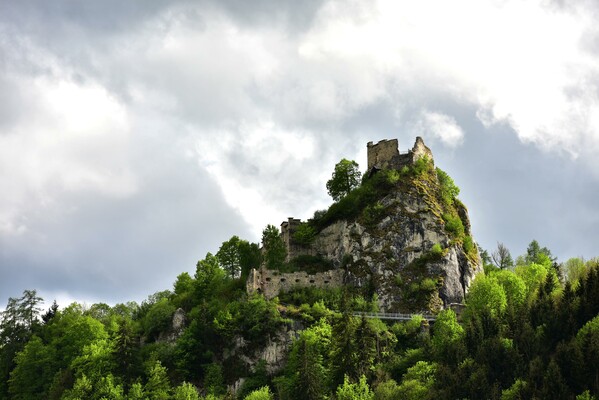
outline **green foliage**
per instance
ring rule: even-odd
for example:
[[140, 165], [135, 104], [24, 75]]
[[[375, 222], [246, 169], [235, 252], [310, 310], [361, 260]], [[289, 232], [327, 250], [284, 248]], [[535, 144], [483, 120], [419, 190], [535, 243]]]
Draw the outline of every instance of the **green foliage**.
[[498, 270], [488, 274], [491, 276], [499, 283], [505, 292], [508, 304], [516, 308], [517, 308], [523, 305], [526, 299], [527, 293], [527, 289], [525, 281], [518, 275], [508, 270]]
[[533, 263], [546, 266], [550, 266], [553, 261], [555, 260], [550, 251], [547, 247], [540, 247], [539, 243], [535, 240], [532, 240], [530, 244], [528, 245], [526, 254], [524, 258], [524, 263], [529, 264]]
[[411, 170], [411, 172], [414, 176], [419, 177], [427, 173], [428, 173], [432, 172], [433, 168], [433, 164], [431, 160], [426, 156], [423, 156], [416, 160]]
[[369, 386], [364, 375], [362, 375], [357, 383], [351, 383], [347, 375], [346, 375], [344, 379], [344, 383], [337, 388], [336, 395], [336, 400], [374, 400], [374, 393], [371, 391]]
[[348, 194], [360, 184], [361, 174], [358, 168], [358, 164], [352, 160], [343, 159], [338, 163], [336, 165], [332, 177], [326, 184], [328, 193], [336, 202]]
[[241, 241], [238, 236], [233, 236], [227, 241], [223, 242], [216, 255], [220, 265], [231, 278], [238, 278], [241, 272]]
[[515, 269], [516, 275], [520, 277], [524, 282], [527, 288], [528, 296], [531, 296], [540, 286], [547, 276], [549, 272], [549, 267], [541, 264], [532, 263], [528, 265], [518, 265]]
[[441, 258], [443, 255], [443, 249], [439, 243], [437, 243], [433, 245], [430, 251], [431, 255], [436, 258]]
[[226, 387], [224, 381], [222, 368], [221, 364], [213, 363], [206, 367], [205, 371], [204, 386], [208, 394], [212, 395], [217, 396], [223, 395], [226, 391]]
[[12, 399], [20, 399], [41, 398], [48, 388], [51, 382], [54, 371], [51, 365], [55, 363], [56, 354], [51, 346], [46, 346], [39, 337], [33, 336], [25, 346], [23, 350], [16, 355], [15, 360], [15, 366], [10, 375], [9, 386], [9, 391]]
[[467, 254], [472, 257], [476, 257], [476, 247], [473, 241], [472, 237], [467, 235], [463, 239], [463, 248], [466, 253]]
[[381, 220], [385, 214], [385, 207], [379, 202], [375, 202], [377, 203], [371, 205], [367, 205], [364, 209], [362, 213], [362, 217], [364, 222], [367, 226], [373, 226]]
[[448, 213], [443, 213], [442, 217], [445, 223], [445, 230], [450, 233], [452, 237], [457, 238], [462, 238], [464, 235], [464, 228], [463, 223], [459, 216]]
[[460, 346], [465, 334], [464, 330], [457, 320], [455, 313], [450, 309], [439, 312], [433, 328], [433, 334], [431, 340], [431, 346], [436, 357], [441, 360], [452, 360], [457, 358], [455, 352]]
[[507, 389], [503, 390], [501, 394], [501, 400], [517, 400], [525, 398], [526, 391], [528, 386], [527, 382], [517, 379], [512, 386]]
[[466, 302], [468, 306], [467, 311], [469, 314], [474, 313], [479, 313], [483, 311], [489, 312], [493, 316], [499, 316], [505, 311], [507, 304], [507, 297], [503, 288], [493, 276], [478, 275], [474, 280], [467, 295]]
[[564, 264], [565, 271], [567, 280], [576, 285], [582, 277], [586, 276], [588, 269], [586, 264], [583, 259], [579, 258], [569, 258]]
[[397, 389], [398, 398], [412, 400], [432, 398], [431, 394], [431, 390], [435, 382], [436, 365], [434, 364], [423, 361], [418, 361], [413, 367], [409, 368], [403, 379], [401, 384]]
[[158, 360], [148, 369], [148, 380], [144, 388], [145, 393], [150, 400], [170, 400], [171, 387], [166, 368], [162, 366]]
[[218, 290], [222, 286], [225, 279], [225, 273], [220, 267], [218, 260], [215, 256], [208, 252], [203, 260], [198, 261], [196, 268], [195, 279], [195, 295], [196, 303], [210, 299]]
[[439, 168], [436, 168], [437, 177], [439, 182], [440, 188], [441, 197], [445, 206], [447, 207], [451, 206], [459, 194], [460, 190], [454, 182], [452, 178], [445, 172]]
[[278, 229], [273, 225], [267, 225], [262, 234], [262, 242], [264, 253], [264, 258], [265, 264], [268, 269], [280, 269], [283, 265], [287, 256], [286, 249]]
[[199, 400], [200, 398], [199, 394], [195, 386], [188, 382], [184, 382], [175, 388], [173, 395], [173, 400]]
[[338, 309], [341, 301], [341, 288], [330, 288], [306, 287], [298, 288], [279, 294], [279, 300], [283, 303], [299, 306], [303, 304], [313, 305], [317, 302], [322, 302], [324, 306], [330, 309]]
[[252, 392], [243, 399], [246, 400], [273, 400], [274, 398], [273, 394], [270, 392], [270, 388], [268, 386], [264, 386]]
[[329, 208], [324, 215], [317, 219], [315, 218], [311, 223], [318, 232], [333, 223], [340, 220], [354, 220], [362, 216], [365, 207], [374, 205], [380, 199], [390, 192], [394, 185], [389, 182], [394, 179], [387, 179], [391, 172], [387, 171], [379, 171], [360, 186], [356, 188], [333, 204]]
[[374, 398], [378, 400], [394, 400], [399, 399], [399, 392], [398, 385], [396, 381], [392, 379], [387, 380], [380, 383], [376, 387], [374, 391]]
[[159, 301], [152, 305], [148, 312], [142, 321], [142, 325], [146, 336], [150, 339], [153, 340], [157, 339], [159, 334], [167, 330], [170, 326], [172, 319], [172, 317], [176, 309], [169, 299], [165, 298], [159, 299]]
[[309, 224], [304, 222], [299, 225], [293, 235], [293, 239], [299, 244], [302, 245], [307, 246], [311, 244], [315, 238], [317, 231]]

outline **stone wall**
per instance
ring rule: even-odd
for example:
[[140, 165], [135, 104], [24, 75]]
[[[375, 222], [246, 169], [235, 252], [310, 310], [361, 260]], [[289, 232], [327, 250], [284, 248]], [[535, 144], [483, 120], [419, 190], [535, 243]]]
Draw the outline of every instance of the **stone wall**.
[[334, 287], [341, 287], [344, 282], [344, 271], [340, 269], [331, 270], [312, 274], [305, 272], [282, 273], [275, 270], [270, 270], [262, 267], [259, 269], [252, 269], [248, 277], [246, 287], [248, 294], [257, 293], [261, 293], [268, 299], [274, 298], [281, 292], [285, 292], [297, 287], [317, 287], [321, 288]]
[[397, 139], [386, 140], [382, 140], [375, 144], [368, 142], [367, 147], [367, 160], [368, 172], [374, 169], [379, 170], [401, 169], [404, 166], [411, 165], [421, 157], [426, 156], [432, 161], [433, 159], [432, 151], [425, 145], [422, 137], [417, 137], [413, 148], [406, 153], [400, 155]]
[[399, 145], [396, 138], [389, 140], [382, 140], [374, 145], [371, 141], [366, 145], [368, 161], [368, 171], [374, 168], [379, 169], [394, 169], [399, 163]]

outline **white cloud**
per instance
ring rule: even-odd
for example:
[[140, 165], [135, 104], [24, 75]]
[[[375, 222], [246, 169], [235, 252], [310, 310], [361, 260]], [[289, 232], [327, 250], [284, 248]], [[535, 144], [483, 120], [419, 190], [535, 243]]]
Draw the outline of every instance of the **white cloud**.
[[[595, 150], [599, 145], [599, 126], [592, 122], [599, 109], [599, 99], [595, 88], [599, 69], [599, 58], [584, 49], [585, 38], [594, 31], [594, 14], [582, 10], [568, 12], [547, 6], [547, 2], [491, 1], [464, 0], [455, 2], [432, 0], [417, 2], [402, 2], [379, 0], [369, 9], [366, 2], [354, 2], [355, 7], [346, 7], [343, 2], [331, 1], [321, 9], [317, 23], [306, 35], [299, 49], [305, 54], [345, 64], [349, 70], [356, 66], [355, 60], [360, 59], [361, 74], [384, 76], [399, 84], [386, 89], [391, 96], [396, 90], [402, 100], [409, 101], [422, 96], [432, 97], [445, 94], [478, 107], [484, 123], [508, 123], [523, 141], [534, 143], [542, 148], [574, 155]], [[410, 96], [401, 96], [407, 91]]]
[[464, 132], [453, 117], [444, 114], [425, 110], [421, 114], [414, 127], [416, 132], [420, 136], [426, 136], [430, 135], [439, 140], [445, 145], [449, 147], [457, 147], [462, 144], [464, 137]]

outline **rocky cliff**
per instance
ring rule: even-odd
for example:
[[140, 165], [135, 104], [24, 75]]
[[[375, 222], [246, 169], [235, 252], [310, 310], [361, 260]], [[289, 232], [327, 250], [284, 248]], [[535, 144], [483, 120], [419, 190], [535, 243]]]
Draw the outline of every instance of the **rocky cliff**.
[[464, 249], [463, 238], [470, 237], [469, 224], [466, 209], [459, 205], [463, 217], [464, 233], [460, 242], [446, 228], [442, 210], [434, 195], [415, 184], [410, 183], [398, 186], [378, 202], [384, 216], [378, 222], [367, 224], [359, 218], [353, 221], [340, 220], [323, 229], [312, 244], [315, 252], [333, 261], [334, 266], [346, 270], [345, 283], [354, 286], [369, 287], [377, 293], [381, 308], [388, 311], [418, 311], [430, 309], [434, 310], [452, 303], [461, 303], [475, 274], [483, 271], [478, 251], [467, 253]]
[[[453, 303], [462, 303], [469, 286], [475, 275], [483, 270], [478, 250], [471, 236], [470, 225], [466, 208], [456, 197], [459, 191], [447, 174], [435, 167], [431, 152], [418, 137], [413, 149], [403, 155], [398, 152], [396, 140], [368, 144], [369, 169], [362, 185], [309, 223], [317, 232], [311, 244], [300, 251], [289, 235], [295, 220], [290, 219], [283, 234], [293, 257], [301, 254], [324, 259], [333, 267], [338, 277], [335, 282], [342, 280], [344, 285], [360, 288], [368, 295], [377, 294], [381, 310], [390, 311], [413, 312], [435, 310], [446, 307]], [[296, 282], [300, 286], [323, 286], [317, 276], [306, 275], [300, 282], [296, 276], [270, 273], [263, 269], [253, 272], [248, 281], [248, 291], [262, 291], [268, 298], [291, 288], [290, 282]]]

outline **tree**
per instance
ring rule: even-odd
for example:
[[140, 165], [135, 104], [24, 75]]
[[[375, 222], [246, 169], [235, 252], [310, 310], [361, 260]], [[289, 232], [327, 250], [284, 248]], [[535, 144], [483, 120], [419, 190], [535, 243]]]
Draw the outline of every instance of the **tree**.
[[54, 299], [53, 303], [49, 309], [41, 317], [44, 324], [47, 324], [53, 319], [57, 312], [59, 307], [56, 301]]
[[506, 246], [503, 243], [499, 242], [497, 244], [497, 249], [492, 253], [491, 258], [493, 262], [498, 268], [503, 269], [507, 269], [513, 267], [514, 262], [510, 253]]
[[243, 399], [246, 400], [273, 400], [273, 395], [270, 391], [269, 387], [267, 386], [263, 386], [263, 387], [252, 392]]
[[557, 259], [551, 255], [551, 251], [546, 247], [541, 248], [539, 244], [536, 240], [532, 240], [530, 244], [528, 245], [526, 255], [524, 256], [524, 260], [526, 264], [534, 263], [548, 266]]
[[216, 291], [225, 278], [225, 272], [221, 269], [217, 258], [209, 252], [203, 260], [198, 261], [195, 276], [195, 283], [196, 287], [195, 291], [196, 297], [196, 301], [200, 302], [204, 300], [208, 301]]
[[262, 243], [264, 251], [264, 259], [267, 269], [279, 269], [285, 261], [287, 254], [285, 246], [279, 232], [279, 229], [274, 226], [269, 224], [263, 231], [262, 236]]
[[470, 288], [466, 301], [467, 307], [466, 312], [469, 316], [474, 313], [479, 313], [487, 310], [492, 316], [499, 316], [505, 311], [507, 304], [507, 298], [503, 288], [493, 276], [485, 276], [479, 275], [474, 280]]
[[256, 269], [260, 266], [261, 258], [260, 246], [256, 243], [251, 243], [247, 241], [242, 240], [239, 247], [240, 257], [240, 261], [241, 275], [242, 279], [248, 276], [251, 269], [256, 268]]
[[173, 400], [199, 400], [200, 398], [197, 390], [193, 384], [187, 382], [183, 382], [182, 384], [176, 387], [174, 391]]
[[342, 159], [339, 163], [336, 164], [332, 177], [326, 184], [328, 194], [336, 201], [338, 201], [345, 196], [355, 188], [359, 186], [361, 178], [361, 174], [358, 169], [359, 165], [353, 160]]
[[221, 266], [231, 278], [235, 278], [239, 277], [241, 270], [241, 262], [240, 245], [241, 241], [238, 236], [233, 236], [228, 241], [224, 241], [216, 254]]
[[453, 310], [448, 309], [440, 312], [435, 323], [431, 343], [433, 351], [437, 358], [441, 360], [452, 361], [457, 361], [454, 355], [464, 337], [464, 330], [460, 324], [458, 323], [456, 315]]
[[51, 382], [54, 373], [53, 366], [55, 355], [52, 347], [44, 345], [39, 337], [33, 336], [29, 341], [23, 350], [16, 355], [15, 360], [16, 365], [10, 375], [9, 386], [10, 393], [13, 399], [43, 398]]
[[145, 386], [145, 392], [148, 398], [152, 400], [166, 400], [170, 399], [171, 386], [167, 374], [166, 368], [162, 366], [160, 362], [156, 361], [154, 365], [149, 368], [148, 375], [148, 380]]
[[344, 378], [344, 383], [337, 388], [336, 395], [336, 400], [374, 400], [375, 397], [368, 384], [364, 375], [361, 376], [358, 383], [350, 383], [349, 379], [346, 374]]

